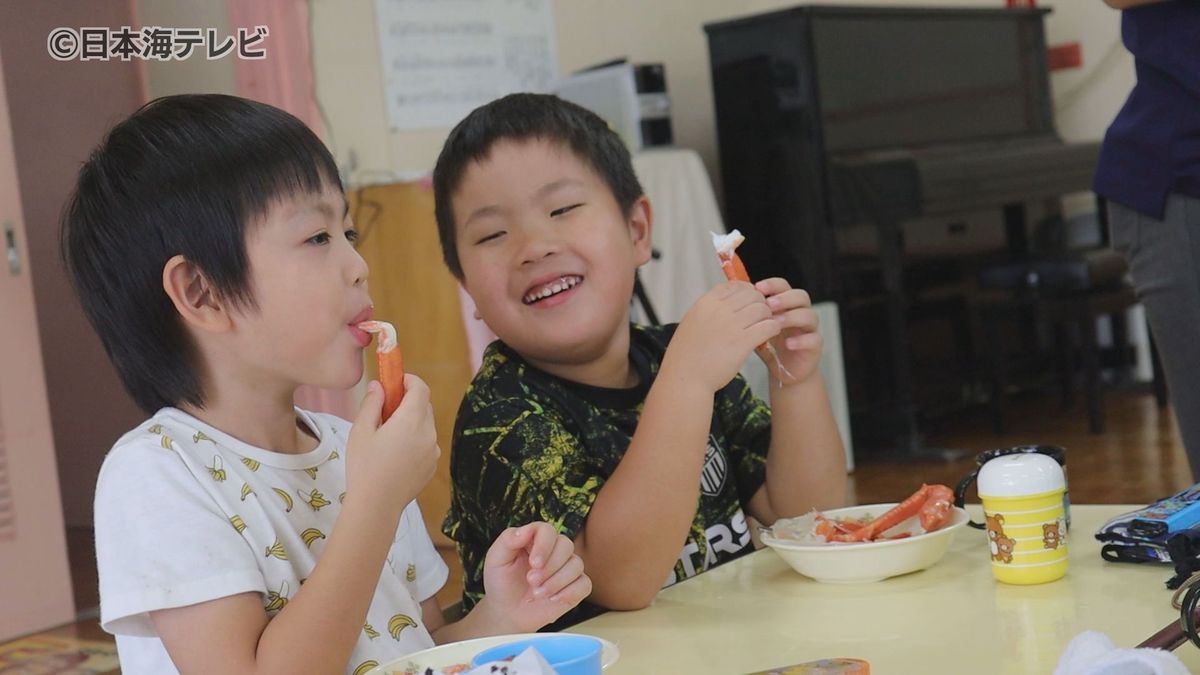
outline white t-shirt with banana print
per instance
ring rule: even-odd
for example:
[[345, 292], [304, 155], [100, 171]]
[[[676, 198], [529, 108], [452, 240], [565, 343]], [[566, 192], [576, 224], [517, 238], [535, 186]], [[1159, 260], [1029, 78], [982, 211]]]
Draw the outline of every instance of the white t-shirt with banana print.
[[[151, 611], [194, 604], [245, 592], [259, 592], [269, 616], [274, 616], [297, 593], [316, 564], [338, 516], [346, 489], [345, 456], [350, 424], [336, 416], [297, 410], [297, 418], [320, 440], [317, 449], [301, 455], [275, 453], [248, 445], [175, 408], [166, 408], [120, 439], [108, 454], [99, 475], [94, 511], [102, 627], [116, 636], [122, 671], [127, 675], [177, 673], [148, 616]], [[446, 581], [448, 570], [428, 536], [417, 503], [407, 505], [346, 673], [361, 674], [373, 666], [434, 645], [421, 621], [420, 602], [434, 595]]]

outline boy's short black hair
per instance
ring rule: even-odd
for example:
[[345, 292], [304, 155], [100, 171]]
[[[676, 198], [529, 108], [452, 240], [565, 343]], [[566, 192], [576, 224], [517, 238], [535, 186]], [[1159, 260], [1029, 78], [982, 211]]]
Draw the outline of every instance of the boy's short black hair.
[[470, 164], [485, 159], [495, 144], [502, 140], [523, 140], [540, 139], [564, 144], [593, 169], [607, 185], [624, 213], [628, 213], [644, 193], [633, 168], [629, 152], [620, 138], [602, 118], [585, 108], [552, 95], [520, 93], [506, 96], [475, 109], [452, 130], [438, 158], [433, 176], [435, 211], [444, 260], [451, 272], [461, 281], [463, 274], [456, 244], [452, 198]]
[[336, 163], [320, 139], [297, 118], [270, 105], [226, 95], [180, 95], [153, 100], [112, 129], [80, 169], [75, 189], [62, 216], [61, 249], [66, 268], [86, 313], [133, 400], [149, 414], [165, 406], [204, 405], [196, 353], [178, 313], [163, 288], [162, 275], [166, 261], [179, 254], [198, 267], [221, 298], [237, 306], [254, 308], [246, 248], [247, 229], [281, 199], [341, 185]]

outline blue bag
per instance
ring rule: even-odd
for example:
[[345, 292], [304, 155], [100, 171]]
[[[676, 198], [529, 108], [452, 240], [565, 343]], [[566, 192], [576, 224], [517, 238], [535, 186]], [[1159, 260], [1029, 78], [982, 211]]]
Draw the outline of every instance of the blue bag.
[[1167, 543], [1177, 535], [1185, 534], [1189, 540], [1200, 538], [1200, 483], [1171, 496], [1161, 499], [1143, 508], [1123, 514], [1111, 519], [1099, 528], [1095, 535], [1103, 544], [1101, 554], [1104, 559], [1115, 562], [1149, 562], [1172, 563], [1172, 556]]

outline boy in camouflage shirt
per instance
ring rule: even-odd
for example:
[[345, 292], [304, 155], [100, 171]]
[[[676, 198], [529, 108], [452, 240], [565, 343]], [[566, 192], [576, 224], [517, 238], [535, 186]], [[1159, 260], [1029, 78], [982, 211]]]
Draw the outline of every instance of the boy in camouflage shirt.
[[[651, 211], [621, 140], [595, 114], [549, 95], [515, 94], [476, 109], [451, 132], [433, 173], [437, 219], [445, 262], [475, 301], [479, 315], [497, 335], [460, 407], [452, 444], [452, 503], [443, 530], [456, 541], [465, 569], [465, 608], [482, 598], [481, 571], [488, 542], [511, 523], [543, 518], [573, 540], [594, 587], [591, 597], [559, 624], [571, 624], [603, 610], [646, 607], [659, 589], [753, 550], [747, 516], [764, 523], [844, 502], [845, 458], [818, 366], [821, 342], [809, 296], [776, 277], [756, 283], [728, 282], [705, 293], [677, 326], [649, 328], [628, 323], [635, 269], [650, 259]], [[789, 376], [781, 382], [774, 358], [767, 359], [772, 379], [771, 409], [754, 397], [737, 371], [751, 352], [771, 340]]]

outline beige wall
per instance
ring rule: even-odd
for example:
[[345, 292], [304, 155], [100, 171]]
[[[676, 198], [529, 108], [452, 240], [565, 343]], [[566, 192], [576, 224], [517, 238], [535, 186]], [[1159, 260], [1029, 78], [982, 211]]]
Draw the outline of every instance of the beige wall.
[[[182, 61], [146, 61], [147, 86], [150, 98], [183, 93], [236, 93], [235, 63], [232, 58], [209, 60], [203, 56], [196, 56]], [[224, 0], [136, 0], [137, 24], [141, 26], [158, 26], [176, 28], [213, 28], [223, 32], [228, 30], [228, 18]]]
[[[713, 178], [719, 176], [706, 38], [701, 27], [706, 23], [796, 5], [795, 0], [751, 0], [735, 3], [724, 0], [558, 0], [554, 2], [561, 71], [565, 72], [623, 55], [635, 62], [663, 62], [666, 67], [677, 144], [699, 150]], [[353, 153], [357, 165], [354, 177], [369, 181], [372, 169], [407, 173], [429, 171], [449, 127], [415, 132], [390, 132], [387, 125], [379, 64], [378, 34], [374, 23], [374, 0], [314, 0], [313, 13], [317, 90], [332, 127], [330, 138], [339, 162], [346, 165]], [[1086, 68], [1052, 75], [1060, 132], [1068, 139], [1098, 139], [1133, 84], [1131, 59], [1118, 42], [1118, 13], [1108, 9], [1098, 0], [1065, 0], [1055, 3], [1043, 1], [1042, 6], [1056, 10], [1047, 19], [1048, 42], [1081, 41]], [[917, 4], [968, 7], [1000, 7], [1001, 0], [925, 0]], [[897, 0], [841, 0], [842, 4], [914, 4]]]
[[1110, 9], [1099, 0], [1062, 0], [1054, 4], [1055, 11], [1047, 19], [1048, 40], [1052, 44], [1071, 41], [1081, 42], [1084, 61], [1084, 68], [1060, 71], [1051, 75], [1056, 116], [1060, 134], [1068, 140], [1100, 139], [1135, 84], [1133, 60], [1120, 41], [1120, 12]]

